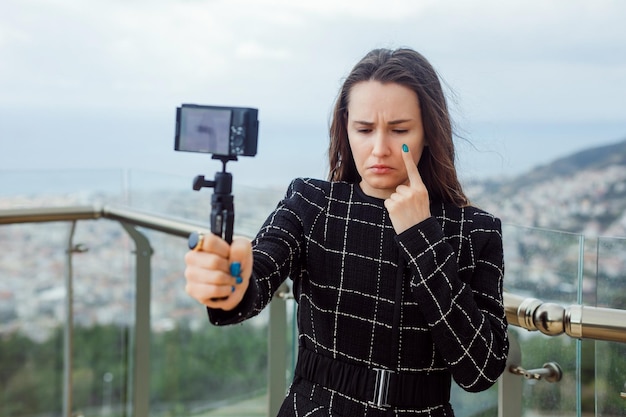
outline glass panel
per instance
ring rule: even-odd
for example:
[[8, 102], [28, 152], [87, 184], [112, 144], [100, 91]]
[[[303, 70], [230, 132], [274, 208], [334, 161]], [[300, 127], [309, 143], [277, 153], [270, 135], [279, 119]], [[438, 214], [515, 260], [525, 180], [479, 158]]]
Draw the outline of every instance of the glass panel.
[[[545, 302], [552, 302], [566, 306], [577, 303], [582, 276], [581, 261], [581, 253], [583, 241], [580, 235], [540, 229], [506, 226], [503, 231], [504, 236], [506, 273], [505, 278], [505, 288], [516, 294], [523, 294], [540, 299]], [[522, 366], [526, 369], [540, 369], [548, 362], [556, 362], [561, 367], [563, 374], [561, 381], [553, 383], [543, 380], [524, 380], [522, 398], [522, 415], [550, 415], [579, 414], [580, 379], [579, 342], [565, 335], [555, 337], [515, 328], [520, 342], [522, 357]]]
[[[66, 279], [68, 273], [67, 250], [70, 233], [70, 222], [38, 224], [10, 225], [0, 226], [0, 292], [2, 296], [1, 358], [0, 365], [5, 393], [3, 415], [20, 415], [61, 413], [64, 396], [64, 333], [66, 321], [67, 290]], [[128, 244], [123, 235], [110, 230], [115, 223], [84, 221], [77, 225], [74, 242], [82, 250], [72, 254], [73, 278], [73, 302], [72, 385], [73, 410], [89, 410], [104, 407], [103, 397], [107, 392], [110, 400], [126, 398], [128, 367], [128, 334], [132, 321], [132, 281], [128, 279]]]
[[626, 239], [622, 238], [598, 238], [597, 285], [597, 306], [626, 310]]
[[[152, 413], [182, 415], [219, 408], [234, 403], [248, 416], [266, 412], [267, 348], [267, 313], [240, 326], [217, 328], [208, 323], [205, 310], [184, 292], [183, 261], [186, 246], [184, 239], [144, 230], [155, 252], [152, 258], [152, 293], [151, 314], [152, 334], [150, 392]], [[1, 380], [8, 382], [1, 410], [8, 415], [61, 412], [63, 397], [63, 334], [66, 261], [65, 254], [70, 223], [0, 226], [0, 278], [2, 350]], [[79, 221], [74, 241], [87, 252], [73, 254], [74, 302], [73, 409], [96, 415], [128, 415], [131, 411], [132, 337], [134, 330], [134, 244], [116, 221]], [[128, 203], [139, 208], [206, 222], [210, 213], [210, 190], [193, 192], [190, 179], [138, 173], [117, 174], [109, 187], [111, 177], [101, 181], [98, 173], [71, 173], [45, 174], [46, 181], [56, 186], [48, 188], [37, 172], [0, 176], [0, 183], [18, 182], [29, 186], [14, 187], [15, 195], [6, 186], [0, 200], [0, 208]], [[285, 191], [235, 189], [236, 220], [235, 234], [252, 236]], [[287, 335], [287, 343], [292, 346], [292, 335]], [[42, 401], [31, 398], [34, 391]]]
[[156, 232], [143, 231], [149, 238], [154, 251], [152, 262], [152, 299], [151, 320], [152, 324], [151, 369], [151, 412], [155, 415], [190, 415], [239, 404], [248, 410], [260, 407], [264, 412], [267, 407], [266, 393], [267, 379], [267, 331], [268, 315], [266, 310], [259, 316], [240, 325], [216, 327], [209, 323], [205, 308], [189, 296], [185, 291], [183, 256], [187, 249], [185, 240]]
[[[598, 417], [607, 416], [626, 416], [626, 399], [620, 398], [620, 393], [626, 391], [626, 344], [597, 341], [596, 346], [595, 390], [596, 398], [596, 413]], [[597, 306], [626, 310], [626, 239], [610, 238], [598, 238], [597, 284]]]
[[547, 362], [556, 362], [561, 368], [563, 373], [561, 381], [553, 383], [543, 380], [524, 380], [522, 398], [522, 415], [526, 416], [539, 414], [546, 416], [578, 415], [578, 399], [579, 385], [578, 372], [579, 368], [578, 353], [578, 341], [566, 335], [554, 336], [548, 336], [538, 332], [530, 333], [524, 330], [516, 328], [522, 351], [522, 366], [527, 369], [541, 369]]
[[548, 302], [557, 302], [564, 305], [572, 304], [577, 302], [581, 275], [580, 270], [581, 236], [576, 234], [510, 225], [503, 225], [503, 240], [505, 260], [505, 290], [515, 294], [536, 298]]
[[65, 320], [65, 289], [64, 278], [66, 241], [68, 232], [67, 224], [58, 223], [45, 225], [0, 225], [0, 378], [3, 392], [0, 410], [0, 414], [9, 416], [53, 414], [60, 414], [62, 410], [63, 392], [63, 331], [62, 324]]
[[73, 254], [74, 289], [73, 294], [74, 324], [73, 410], [90, 411], [96, 415], [111, 413], [118, 415], [130, 415], [131, 408], [132, 354], [132, 345], [135, 323], [134, 313], [135, 305], [135, 274], [133, 260], [134, 244], [120, 224], [106, 220], [78, 221], [73, 243], [86, 251]]
[[[0, 324], [0, 364], [4, 393], [2, 407], [2, 415], [60, 414], [64, 399], [64, 357], [67, 305], [67, 277], [70, 271], [67, 250], [71, 227], [69, 222], [8, 225], [0, 225]], [[84, 221], [77, 224], [74, 245], [81, 244], [72, 255], [74, 312], [72, 334], [72, 390], [73, 410], [99, 410], [104, 407], [103, 398], [126, 398], [128, 349], [127, 344], [134, 294], [124, 291], [133, 281], [128, 279], [128, 246], [117, 224], [97, 221]], [[0, 209], [50, 207], [113, 203], [123, 201], [121, 171], [63, 171], [43, 172], [0, 172]]]
[[467, 416], [478, 417], [497, 416], [498, 394], [497, 384], [485, 391], [477, 393], [469, 393], [463, 390], [453, 382], [451, 392], [451, 404], [454, 410], [456, 417], [463, 417]]

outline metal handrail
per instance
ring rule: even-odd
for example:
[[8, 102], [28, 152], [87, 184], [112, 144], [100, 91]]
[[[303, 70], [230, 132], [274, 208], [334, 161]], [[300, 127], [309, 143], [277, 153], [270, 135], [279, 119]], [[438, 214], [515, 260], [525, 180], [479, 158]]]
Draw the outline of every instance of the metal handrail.
[[0, 210], [0, 224], [29, 223], [46, 222], [65, 221], [97, 219], [103, 216], [101, 207], [94, 205], [86, 206], [70, 206], [56, 207], [34, 208], [26, 208], [6, 209]]
[[201, 224], [150, 213], [127, 207], [104, 205], [87, 205], [85, 206], [74, 206], [39, 208], [10, 209], [0, 210], [0, 224], [27, 223], [63, 221], [86, 220], [104, 218], [130, 223], [134, 225], [186, 238], [191, 232], [207, 228]]
[[505, 292], [504, 297], [506, 316], [509, 324], [533, 331], [539, 331], [547, 335], [556, 336], [564, 333], [573, 338], [599, 340], [626, 343], [626, 310], [578, 305], [573, 305], [566, 307], [553, 303], [543, 302], [534, 298], [527, 298]]
[[[574, 338], [610, 341], [626, 343], [626, 310], [577, 305], [566, 307], [557, 304], [543, 302], [534, 298], [528, 298], [505, 292], [504, 297], [506, 316], [509, 324], [532, 331], [539, 331], [547, 335], [556, 336], [564, 333]], [[75, 206], [0, 210], [0, 224], [65, 221], [106, 218], [120, 221], [182, 237], [188, 236], [191, 232], [205, 228], [201, 224], [145, 212], [133, 208], [107, 205], [103, 206], [94, 205], [90, 206]]]

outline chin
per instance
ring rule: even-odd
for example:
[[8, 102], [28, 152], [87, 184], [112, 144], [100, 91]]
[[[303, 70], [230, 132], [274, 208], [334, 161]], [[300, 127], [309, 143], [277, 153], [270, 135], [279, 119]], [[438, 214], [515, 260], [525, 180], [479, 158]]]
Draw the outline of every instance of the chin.
[[[396, 186], [389, 183], [375, 182], [366, 182], [366, 186], [371, 192], [376, 194], [380, 198], [387, 198], [396, 190]], [[360, 187], [364, 188], [363, 185]]]
[[402, 183], [395, 180], [397, 179], [386, 177], [376, 177], [374, 178], [370, 177], [365, 181], [370, 187], [375, 189], [384, 190], [391, 189], [395, 191], [396, 187]]

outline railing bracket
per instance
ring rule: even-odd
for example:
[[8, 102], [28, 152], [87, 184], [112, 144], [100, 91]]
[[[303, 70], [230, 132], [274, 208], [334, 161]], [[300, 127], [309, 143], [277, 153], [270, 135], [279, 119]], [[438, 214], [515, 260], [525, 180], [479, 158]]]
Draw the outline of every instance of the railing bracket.
[[523, 376], [527, 379], [542, 380], [552, 383], [559, 382], [562, 378], [562, 370], [559, 364], [555, 362], [549, 362], [544, 364], [542, 368], [536, 369], [527, 370], [520, 366], [515, 366], [513, 365], [509, 367], [509, 371], [514, 374], [518, 375]]

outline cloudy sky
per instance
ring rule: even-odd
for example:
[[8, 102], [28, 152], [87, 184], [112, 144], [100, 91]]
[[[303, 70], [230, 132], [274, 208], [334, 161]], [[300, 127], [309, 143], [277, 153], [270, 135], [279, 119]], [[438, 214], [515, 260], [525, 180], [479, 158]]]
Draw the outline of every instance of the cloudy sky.
[[261, 184], [286, 181], [295, 176], [326, 176], [327, 129], [331, 107], [341, 81], [356, 61], [372, 48], [409, 46], [422, 52], [436, 67], [447, 85], [452, 112], [461, 136], [472, 142], [458, 141], [459, 167], [465, 177], [513, 175], [581, 149], [626, 139], [626, 2], [618, 0], [528, 0], [524, 1], [458, 0], [312, 0], [308, 1], [286, 0], [1, 0], [0, 13], [0, 171], [114, 168], [145, 170], [184, 175], [211, 174], [217, 166], [206, 155], [173, 152], [175, 108], [183, 103], [258, 107], [260, 120], [259, 153], [256, 158], [242, 158], [230, 168], [240, 182]]

